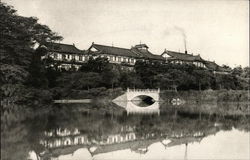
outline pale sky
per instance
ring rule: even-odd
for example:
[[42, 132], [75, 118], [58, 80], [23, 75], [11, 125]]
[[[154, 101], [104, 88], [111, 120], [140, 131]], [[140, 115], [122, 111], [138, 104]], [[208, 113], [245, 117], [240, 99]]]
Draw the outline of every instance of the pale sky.
[[187, 45], [187, 49], [189, 53], [200, 54], [203, 59], [217, 62], [219, 64], [225, 64], [234, 67], [240, 65], [244, 67], [249, 65], [249, 4], [248, 0], [190, 0], [123, 0], [29, 0], [1, 0], [17, 9], [19, 15], [26, 16], [34, 16], [39, 18], [39, 22], [47, 25], [54, 31], [64, 37], [63, 43], [75, 44], [80, 49], [88, 49], [92, 42], [99, 44], [128, 48], [141, 42], [148, 45], [151, 52], [158, 55], [162, 53], [164, 49], [184, 52], [184, 47], [183, 36], [180, 30], [184, 31], [186, 35]]

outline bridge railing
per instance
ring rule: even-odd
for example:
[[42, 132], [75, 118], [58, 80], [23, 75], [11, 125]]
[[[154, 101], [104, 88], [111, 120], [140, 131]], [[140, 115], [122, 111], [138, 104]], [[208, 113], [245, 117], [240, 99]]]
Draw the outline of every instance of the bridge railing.
[[154, 92], [155, 94], [155, 92], [160, 93], [160, 88], [156, 89], [133, 89], [127, 88], [127, 92], [145, 92], [143, 93], [147, 92], [145, 93], [150, 93]]

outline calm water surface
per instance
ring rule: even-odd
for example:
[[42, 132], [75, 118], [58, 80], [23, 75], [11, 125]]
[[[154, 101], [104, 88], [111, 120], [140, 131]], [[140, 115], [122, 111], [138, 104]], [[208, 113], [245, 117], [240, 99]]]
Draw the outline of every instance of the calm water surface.
[[[249, 159], [249, 141], [249, 123], [250, 117], [248, 113], [249, 106], [234, 104], [217, 106], [219, 105], [205, 104], [179, 106], [159, 105], [161, 108], [151, 108], [151, 110], [139, 110], [133, 111], [133, 107], [123, 104], [121, 108], [116, 106], [80, 105], [70, 104], [66, 105], [47, 106], [43, 108], [32, 109], [28, 107], [22, 107], [25, 109], [6, 113], [1, 118], [1, 153], [2, 159], [8, 159], [12, 160], [21, 159], [44, 160], [68, 160], [101, 159], [208, 159]], [[127, 111], [124, 105], [130, 109]]]

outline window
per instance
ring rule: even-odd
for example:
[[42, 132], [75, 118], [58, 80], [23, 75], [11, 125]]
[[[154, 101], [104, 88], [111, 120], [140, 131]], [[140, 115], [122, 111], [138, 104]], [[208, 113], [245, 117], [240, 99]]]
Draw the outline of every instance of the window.
[[58, 54], [58, 59], [62, 59], [62, 54]]
[[79, 136], [78, 140], [78, 144], [82, 144], [82, 140]]
[[121, 62], [121, 57], [118, 57], [118, 62]]
[[66, 60], [66, 55], [63, 54], [62, 57], [63, 60]]
[[67, 59], [70, 59], [70, 55], [67, 55]]
[[75, 60], [79, 60], [79, 56], [77, 54], [75, 57]]
[[113, 143], [113, 141], [112, 137], [109, 137], [108, 139], [108, 143]]
[[54, 59], [57, 59], [58, 58], [58, 54], [56, 53], [54, 53]]
[[123, 58], [123, 62], [126, 62], [127, 59], [125, 58]]
[[121, 138], [122, 137], [118, 136], [117, 141], [120, 142], [121, 142]]
[[82, 61], [82, 56], [79, 56], [79, 61]]
[[75, 55], [72, 55], [72, 59], [75, 60]]

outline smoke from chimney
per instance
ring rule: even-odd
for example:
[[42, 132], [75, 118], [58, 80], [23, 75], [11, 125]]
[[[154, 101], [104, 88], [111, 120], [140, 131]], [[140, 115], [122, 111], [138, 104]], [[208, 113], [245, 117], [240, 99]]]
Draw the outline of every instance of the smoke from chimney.
[[185, 50], [185, 53], [187, 53], [187, 39], [186, 41], [187, 38], [185, 32], [186, 31], [182, 28], [175, 26], [174, 28], [181, 33], [181, 34], [183, 38]]

